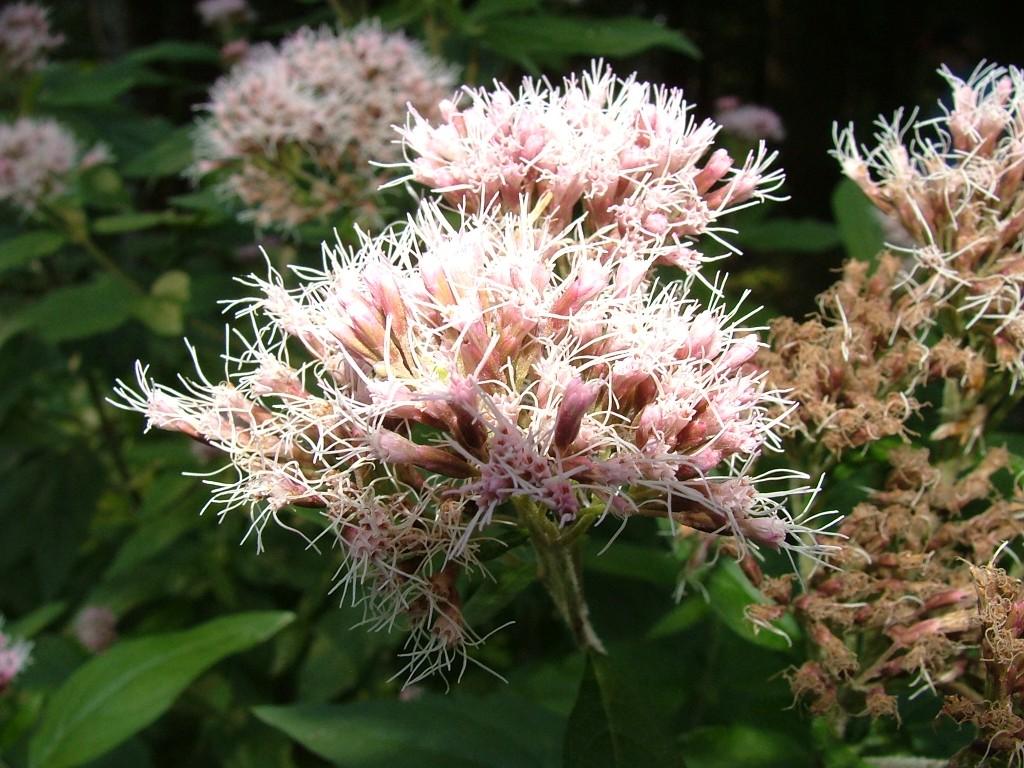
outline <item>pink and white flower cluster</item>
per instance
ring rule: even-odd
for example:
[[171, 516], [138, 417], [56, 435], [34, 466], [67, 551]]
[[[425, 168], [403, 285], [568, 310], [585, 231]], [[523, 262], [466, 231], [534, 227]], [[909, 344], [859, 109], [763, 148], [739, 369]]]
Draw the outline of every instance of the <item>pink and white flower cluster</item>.
[[14, 2], [5, 6], [0, 12], [0, 72], [16, 75], [22, 75], [41, 69], [47, 62], [47, 54], [64, 43], [64, 35], [52, 33], [49, 22], [49, 9], [37, 3], [29, 2]]
[[0, 202], [10, 205], [26, 215], [32, 214], [43, 204], [67, 192], [79, 172], [95, 165], [110, 161], [109, 153], [103, 145], [97, 145], [87, 152], [83, 151], [73, 134], [53, 119], [21, 117], [12, 123], [0, 123]]
[[837, 132], [835, 154], [845, 172], [884, 214], [897, 218], [912, 242], [904, 248], [910, 256], [906, 282], [924, 300], [948, 304], [965, 315], [968, 329], [974, 327], [997, 342], [997, 366], [1009, 371], [1016, 381], [1024, 376], [1024, 259], [1021, 254], [1024, 237], [1024, 72], [1017, 68], [982, 64], [966, 81], [945, 68], [939, 71], [951, 88], [951, 104], [940, 104], [944, 114], [934, 119], [918, 120], [916, 111], [906, 118], [901, 109], [890, 119], [879, 118], [873, 146], [858, 145], [852, 127]]
[[233, 70], [214, 85], [196, 135], [196, 174], [228, 168], [224, 189], [244, 204], [243, 218], [264, 226], [290, 227], [334, 213], [340, 206], [372, 209], [371, 193], [381, 178], [381, 170], [370, 165], [371, 159], [390, 163], [401, 157], [390, 126], [405, 119], [407, 103], [431, 115], [436, 105], [452, 88], [453, 71], [402, 34], [385, 32], [377, 23], [366, 23], [345, 31], [301, 29], [276, 48], [270, 45], [255, 46]]
[[498, 83], [493, 90], [463, 88], [461, 99], [441, 102], [441, 123], [414, 111], [402, 134], [410, 177], [440, 193], [449, 203], [475, 209], [497, 197], [506, 208], [515, 209], [524, 196], [534, 201], [550, 195], [550, 222], [556, 228], [565, 227], [582, 207], [588, 231], [608, 230], [622, 246], [641, 251], [656, 242], [660, 260], [693, 271], [703, 259], [690, 245], [699, 234], [716, 234], [718, 219], [732, 211], [771, 197], [784, 180], [781, 172], [769, 169], [776, 156], [761, 143], [738, 164], [724, 148], [713, 148], [720, 127], [710, 120], [697, 121], [681, 90], [654, 86], [631, 77], [619, 80], [609, 68], [596, 63], [589, 73], [567, 79], [561, 88], [527, 79], [516, 94]]
[[[733, 535], [741, 551], [814, 549], [806, 528], [761, 481], [805, 479], [796, 472], [751, 477], [750, 461], [779, 444], [772, 413], [786, 400], [763, 385], [763, 373], [749, 364], [760, 342], [720, 300], [704, 308], [689, 296], [694, 276], [659, 286], [650, 276], [667, 251], [702, 231], [698, 226], [674, 233], [681, 210], [690, 205], [707, 212], [706, 223], [746, 200], [756, 199], [781, 177], [752, 157], [737, 171], [708, 145], [716, 127], [678, 123], [679, 97], [604, 73], [576, 91], [544, 96], [528, 82], [520, 102], [503, 89], [477, 96], [487, 111], [506, 98], [504, 125], [525, 125], [540, 102], [560, 111], [575, 103], [588, 117], [564, 128], [560, 138], [580, 150], [588, 129], [619, 136], [619, 144], [590, 140], [608, 164], [580, 155], [581, 166], [556, 174], [559, 164], [522, 163], [525, 175], [495, 174], [494, 184], [512, 182], [512, 192], [491, 186], [481, 190], [497, 199], [479, 200], [471, 188], [444, 183], [455, 210], [429, 199], [409, 221], [364, 239], [357, 250], [325, 247], [322, 268], [293, 268], [300, 284], [290, 289], [276, 272], [249, 281], [261, 296], [235, 306], [252, 331], [227, 355], [224, 381], [182, 378], [179, 391], [154, 382], [140, 363], [135, 386], [119, 382], [119, 405], [146, 414], [149, 426], [185, 433], [227, 452], [233, 479], [212, 480], [214, 504], [250, 510], [256, 535], [288, 505], [321, 509], [331, 538], [345, 554], [340, 583], [365, 603], [374, 626], [401, 624], [411, 630], [409, 678], [450, 666], [480, 639], [461, 619], [458, 573], [479, 568], [479, 546], [521, 521], [524, 510], [562, 528], [606, 517], [657, 516], [713, 534]], [[655, 232], [645, 225], [632, 236], [623, 230], [622, 206], [654, 204], [646, 216], [673, 222]], [[602, 194], [584, 164], [619, 170]], [[558, 138], [544, 133], [533, 159], [559, 156]], [[431, 145], [439, 139], [419, 116], [416, 133]], [[461, 125], [456, 111], [446, 106], [445, 126]], [[582, 200], [585, 214], [575, 219], [568, 212]], [[482, 133], [453, 129], [457, 141]]]
[[32, 643], [18, 639], [3, 632], [3, 617], [0, 615], [0, 694], [7, 690], [16, 677], [27, 667], [31, 660]]

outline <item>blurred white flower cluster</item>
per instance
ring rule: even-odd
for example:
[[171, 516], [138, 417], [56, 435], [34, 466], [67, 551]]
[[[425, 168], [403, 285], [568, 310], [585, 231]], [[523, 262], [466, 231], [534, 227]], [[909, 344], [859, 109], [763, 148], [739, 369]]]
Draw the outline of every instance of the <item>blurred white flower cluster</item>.
[[390, 125], [404, 121], [408, 103], [430, 115], [454, 84], [451, 68], [424, 52], [420, 45], [399, 33], [385, 32], [377, 23], [365, 23], [345, 31], [301, 29], [278, 46], [255, 45], [233, 70], [214, 85], [196, 134], [197, 176], [224, 168], [223, 189], [243, 203], [242, 217], [262, 226], [289, 228], [330, 214], [342, 207], [359, 209], [367, 220], [374, 221], [375, 208], [373, 194], [383, 172], [369, 161], [392, 162], [401, 157]]
[[64, 35], [52, 33], [49, 22], [49, 9], [37, 3], [27, 2], [13, 2], [0, 9], [0, 73], [5, 73], [11, 76], [20, 76], [42, 68], [47, 62], [47, 54], [64, 43]]
[[101, 143], [84, 152], [73, 134], [53, 119], [22, 117], [11, 123], [0, 123], [0, 203], [6, 203], [26, 215], [34, 214], [39, 207], [69, 190], [77, 174], [90, 167], [110, 161], [109, 151]]

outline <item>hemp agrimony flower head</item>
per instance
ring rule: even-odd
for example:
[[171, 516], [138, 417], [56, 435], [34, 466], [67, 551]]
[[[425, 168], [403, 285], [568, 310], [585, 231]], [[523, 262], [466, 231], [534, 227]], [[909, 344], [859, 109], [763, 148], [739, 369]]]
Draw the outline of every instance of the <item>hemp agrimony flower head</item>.
[[103, 145], [97, 145], [87, 152], [83, 152], [75, 137], [59, 123], [51, 119], [22, 117], [11, 123], [0, 124], [0, 203], [7, 204], [19, 210], [25, 215], [31, 215], [42, 205], [62, 195], [70, 189], [78, 173], [92, 166], [109, 161], [109, 154]]
[[463, 87], [460, 100], [441, 102], [441, 123], [414, 111], [402, 132], [411, 177], [436, 191], [452, 204], [473, 208], [496, 198], [508, 209], [515, 210], [523, 197], [535, 202], [550, 195], [550, 224], [558, 230], [573, 220], [578, 204], [587, 213], [584, 226], [590, 232], [602, 230], [620, 246], [644, 250], [657, 243], [659, 260], [693, 272], [705, 258], [689, 246], [698, 234], [715, 234], [718, 218], [734, 210], [770, 197], [782, 184], [783, 172], [767, 170], [777, 154], [768, 152], [763, 142], [738, 167], [725, 149], [712, 149], [719, 127], [710, 120], [698, 122], [681, 91], [617, 76], [599, 63], [581, 77], [571, 76], [558, 89], [544, 80], [525, 79], [517, 94], [497, 82], [492, 91]]
[[951, 106], [942, 105], [943, 115], [919, 121], [916, 110], [906, 119], [901, 109], [890, 121], [880, 117], [873, 147], [858, 146], [851, 127], [837, 133], [835, 154], [846, 173], [884, 213], [897, 216], [914, 243], [907, 250], [912, 258], [905, 279], [916, 297], [952, 307], [963, 314], [968, 330], [977, 331], [979, 339], [995, 337], [994, 363], [1018, 381], [1024, 372], [1024, 261], [1021, 257], [1024, 207], [1024, 74], [1018, 68], [981, 64], [965, 82], [944, 67], [940, 72], [952, 89]]
[[255, 46], [233, 70], [215, 83], [196, 134], [196, 175], [222, 168], [227, 169], [222, 188], [245, 206], [241, 217], [263, 226], [291, 227], [328, 215], [341, 206], [360, 209], [372, 221], [376, 207], [372, 195], [383, 174], [369, 160], [392, 162], [401, 157], [390, 125], [404, 120], [408, 103], [430, 115], [435, 106], [453, 87], [453, 71], [402, 34], [386, 32], [375, 22], [342, 31], [301, 29], [276, 48], [270, 45]]
[[7, 690], [13, 681], [29, 664], [31, 660], [32, 643], [18, 639], [4, 632], [3, 627], [4, 619], [0, 615], [0, 694]]
[[47, 54], [64, 43], [64, 36], [51, 31], [48, 17], [49, 9], [39, 4], [30, 2], [13, 2], [0, 10], [0, 73], [16, 76], [22, 76], [42, 68], [47, 64]]
[[[145, 413], [150, 426], [182, 432], [228, 452], [235, 480], [213, 482], [215, 504], [250, 510], [256, 535], [288, 505], [318, 508], [345, 561], [338, 575], [343, 589], [365, 605], [371, 625], [409, 629], [409, 679], [453, 667], [480, 638], [462, 619], [458, 586], [459, 574], [481, 570], [480, 547], [516, 525], [530, 537], [555, 604], [583, 646], [601, 647], [589, 624], [572, 547], [601, 518], [658, 517], [712, 534], [731, 536], [742, 554], [768, 549], [819, 551], [807, 525], [786, 511], [782, 496], [806, 491], [797, 472], [752, 476], [751, 460], [778, 443], [770, 410], [786, 404], [780, 393], [765, 389], [762, 374], [748, 365], [759, 343], [719, 301], [704, 308], [688, 296], [693, 278], [651, 287], [648, 274], [665, 250], [657, 237], [624, 243], [615, 225], [593, 227], [588, 216], [569, 222], [547, 193], [534, 206], [525, 196], [515, 209], [477, 201], [454, 212], [424, 201], [415, 217], [364, 241], [357, 251], [325, 247], [322, 269], [293, 268], [301, 286], [289, 290], [276, 272], [249, 281], [263, 296], [238, 304], [238, 316], [253, 325], [237, 351], [226, 353], [225, 381], [182, 379], [183, 392], [152, 382], [140, 363], [135, 389], [119, 381], [120, 406]], [[790, 491], [761, 490], [763, 482], [789, 481]]]

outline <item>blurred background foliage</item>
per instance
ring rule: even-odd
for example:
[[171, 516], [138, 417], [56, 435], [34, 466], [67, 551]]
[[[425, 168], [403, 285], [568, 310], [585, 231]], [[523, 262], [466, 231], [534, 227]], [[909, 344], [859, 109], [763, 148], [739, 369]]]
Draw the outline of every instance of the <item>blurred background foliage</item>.
[[[31, 766], [381, 766], [867, 766], [880, 748], [927, 757], [949, 754], [968, 737], [935, 716], [939, 704], [926, 696], [916, 699], [901, 729], [866, 724], [848, 729], [850, 743], [836, 743], [825, 725], [790, 708], [793, 698], [780, 672], [801, 660], [802, 647], [750, 629], [742, 610], [757, 597], [735, 564], [719, 563], [679, 597], [681, 562], [655, 524], [631, 523], [613, 549], [588, 552], [585, 569], [595, 622], [610, 648], [608, 657], [585, 659], [576, 652], [535, 582], [526, 548], [496, 551], [501, 579], [476, 585], [465, 607], [468, 620], [505, 627], [479, 654], [507, 683], [472, 665], [451, 692], [435, 680], [401, 692], [397, 638], [353, 628], [360, 616], [329, 593], [336, 552], [312, 552], [295, 536], [269, 528], [258, 556], [242, 516], [199, 517], [208, 493], [195, 476], [218, 467], [212, 456], [172, 434], [141, 435], [141, 421], [106, 404], [114, 379], [128, 374], [136, 357], [150, 360], [159, 379], [189, 367], [182, 334], [198, 343], [201, 361], [215, 371], [224, 336], [217, 300], [245, 295], [233, 279], [261, 266], [260, 244], [274, 264], [317, 263], [321, 238], [352, 235], [344, 215], [280, 236], [238, 222], [229, 203], [187, 180], [194, 110], [223, 69], [218, 35], [203, 27], [190, 2], [141, 3], [134, 0], [66, 0], [51, 4], [51, 24], [68, 38], [50, 65], [23, 84], [0, 83], [4, 119], [23, 114], [54, 117], [72, 129], [85, 146], [102, 140], [115, 161], [89, 170], [48, 218], [27, 219], [5, 208], [0, 219], [0, 602], [8, 634], [34, 640], [33, 664], [0, 699], [0, 765]], [[525, 72], [559, 76], [601, 55], [651, 81], [682, 86], [704, 116], [723, 95], [773, 107], [787, 128], [779, 148], [791, 202], [747, 211], [733, 220], [743, 255], [730, 257], [731, 290], [751, 289], [766, 315], [807, 313], [845, 255], [870, 258], [883, 240], [880, 226], [828, 156], [833, 120], [863, 125], [905, 103], [935, 103], [939, 63], [961, 71], [983, 57], [1011, 64], [1020, 55], [1019, 30], [981, 2], [966, 17], [961, 4], [725, 3], [495, 0], [369, 3], [256, 1], [250, 39], [274, 41], [300, 27], [378, 17], [456, 64], [464, 82], [515, 81]], [[97, 654], [82, 641], [80, 616], [87, 607], [100, 607], [116, 620], [116, 641]], [[856, 497], [864, 483], [853, 467], [844, 493]]]

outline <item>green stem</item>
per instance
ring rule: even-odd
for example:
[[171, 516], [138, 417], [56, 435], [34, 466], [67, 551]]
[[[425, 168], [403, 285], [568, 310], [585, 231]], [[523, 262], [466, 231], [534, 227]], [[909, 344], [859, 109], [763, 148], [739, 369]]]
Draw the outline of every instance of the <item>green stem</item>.
[[558, 527], [546, 518], [545, 513], [528, 500], [516, 499], [516, 505], [520, 519], [529, 534], [538, 558], [538, 575], [541, 582], [545, 586], [563, 620], [572, 632], [577, 645], [583, 650], [605, 654], [605, 648], [590, 622], [589, 611], [584, 594], [581, 573], [582, 533], [589, 527], [590, 519], [581, 519], [564, 537], [560, 535]]

